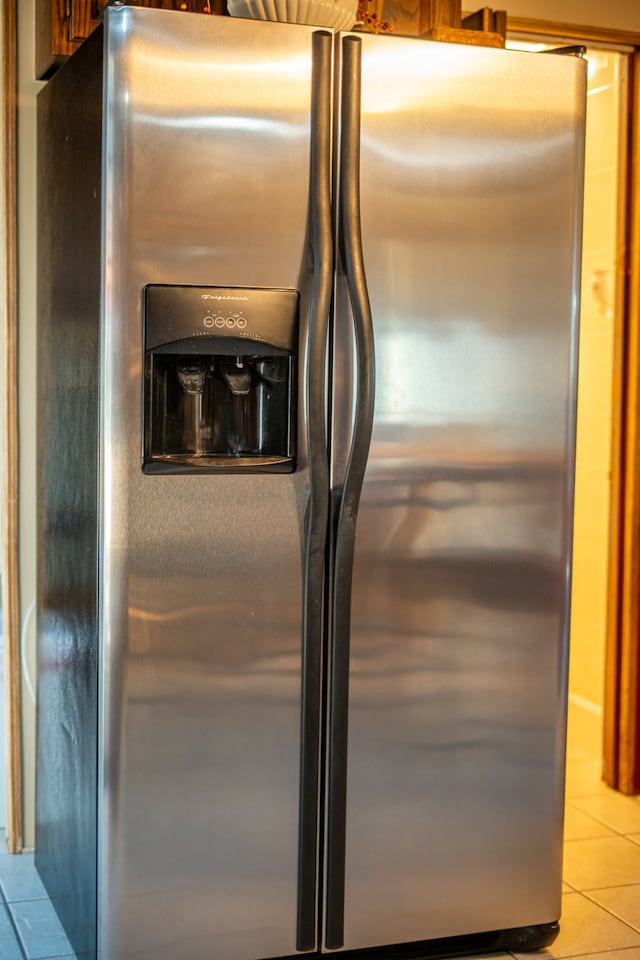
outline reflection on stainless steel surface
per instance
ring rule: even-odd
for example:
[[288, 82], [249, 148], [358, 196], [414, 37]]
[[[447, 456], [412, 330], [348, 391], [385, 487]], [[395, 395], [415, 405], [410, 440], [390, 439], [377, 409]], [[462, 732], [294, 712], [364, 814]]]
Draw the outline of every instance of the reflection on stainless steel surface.
[[[309, 490], [302, 433], [301, 468], [290, 476], [145, 476], [140, 470], [141, 289], [150, 282], [305, 288], [310, 61], [307, 51], [311, 30], [278, 30], [267, 46], [261, 24], [126, 9], [109, 11], [109, 65], [107, 103], [107, 313], [103, 346], [104, 580], [104, 796], [102, 956], [107, 960], [151, 952], [156, 960], [279, 956], [295, 951], [303, 520]], [[272, 191], [274, 177], [288, 184], [286, 196]], [[229, 27], [243, 44], [227, 43]]]
[[580, 166], [582, 70], [573, 63], [480, 50], [459, 52], [444, 44], [416, 50], [409, 42], [364, 39], [362, 150], [363, 239], [376, 336], [376, 420], [357, 531], [352, 615], [345, 925], [345, 947], [354, 948], [554, 921], [559, 914], [567, 612], [574, 375], [570, 318], [575, 323], [575, 230], [580, 207], [575, 171]]
[[[290, 949], [295, 914], [298, 724], [300, 671], [299, 591], [292, 576], [299, 571], [299, 527], [295, 486], [289, 480], [291, 495], [284, 497], [276, 484], [252, 507], [251, 482], [233, 499], [242, 509], [241, 520], [215, 513], [216, 537], [204, 524], [177, 535], [172, 522], [163, 523], [152, 550], [142, 545], [131, 553], [128, 581], [129, 623], [123, 682], [126, 694], [118, 763], [125, 776], [112, 786], [123, 811], [114, 833], [116, 870], [122, 887], [114, 888], [122, 910], [121, 952], [152, 948], [158, 957], [175, 951], [175, 898], [180, 896], [181, 951], [188, 956], [204, 949], [225, 955], [259, 949], [245, 944], [248, 937], [266, 944], [265, 951]], [[140, 515], [139, 522], [153, 522], [154, 497]], [[286, 529], [291, 551], [279, 548], [278, 530]], [[251, 898], [253, 923], [247, 924], [246, 901]], [[174, 500], [172, 506], [179, 517], [185, 505]], [[163, 480], [153, 478], [160, 494]]]

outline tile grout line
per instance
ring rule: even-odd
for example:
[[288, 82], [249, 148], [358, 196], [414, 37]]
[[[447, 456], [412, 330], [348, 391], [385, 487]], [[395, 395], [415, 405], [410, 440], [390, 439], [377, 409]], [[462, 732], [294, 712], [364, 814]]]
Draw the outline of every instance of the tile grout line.
[[[580, 891], [585, 898], [600, 908], [604, 910], [621, 923], [625, 924], [628, 928], [636, 933], [640, 934], [640, 928], [635, 926], [602, 904], [597, 901], [585, 891]], [[622, 885], [625, 886], [640, 886], [640, 884], [631, 884], [629, 885]], [[610, 887], [608, 888], [596, 888], [599, 889], [614, 889]], [[636, 949], [634, 946], [627, 949]]]
[[[607, 822], [592, 814], [586, 812], [573, 804], [572, 800], [567, 797], [567, 803], [571, 805], [575, 811], [582, 814], [601, 826], [611, 831], [613, 835], [625, 838], [638, 845], [635, 841], [631, 839], [632, 834], [623, 832], [617, 828], [613, 827]], [[574, 842], [575, 839], [606, 839], [606, 837], [580, 838], [576, 838], [563, 841], [566, 843]], [[583, 798], [574, 798], [578, 800], [582, 799], [592, 799], [588, 797]]]

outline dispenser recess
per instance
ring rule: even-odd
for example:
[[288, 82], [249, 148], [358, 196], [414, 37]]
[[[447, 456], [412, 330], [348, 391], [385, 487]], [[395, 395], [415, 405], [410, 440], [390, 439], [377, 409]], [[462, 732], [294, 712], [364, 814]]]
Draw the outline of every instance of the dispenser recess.
[[204, 287], [150, 284], [144, 288], [144, 411], [142, 468], [145, 473], [292, 472], [295, 468], [296, 436], [296, 380], [299, 298], [296, 290], [208, 286]]

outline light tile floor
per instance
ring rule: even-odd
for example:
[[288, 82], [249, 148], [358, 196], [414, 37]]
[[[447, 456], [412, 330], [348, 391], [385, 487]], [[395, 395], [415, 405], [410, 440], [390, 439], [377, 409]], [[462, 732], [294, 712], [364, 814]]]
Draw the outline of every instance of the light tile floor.
[[[640, 960], [640, 797], [625, 797], [608, 789], [599, 779], [600, 761], [570, 749], [568, 756], [563, 904], [560, 935], [550, 949], [533, 954], [513, 954], [523, 960], [558, 960], [562, 958], [587, 957], [591, 960]], [[0, 852], [0, 960], [76, 960], [34, 867], [32, 853], [16, 856]], [[509, 954], [499, 954], [486, 959], [505, 958]]]
[[568, 752], [566, 790], [564, 865], [564, 889], [560, 933], [555, 943], [545, 951], [526, 955], [532, 960], [586, 956], [591, 960], [640, 960], [640, 797], [627, 797], [610, 790], [600, 779], [601, 761], [570, 748]]
[[0, 855], [0, 888], [2, 895], [0, 906], [0, 960], [48, 960], [53, 957], [59, 960], [76, 960], [75, 955], [63, 930], [53, 907], [50, 902], [34, 865], [34, 855], [29, 853], [15, 856], [5, 852], [4, 835], [1, 844], [3, 851]]

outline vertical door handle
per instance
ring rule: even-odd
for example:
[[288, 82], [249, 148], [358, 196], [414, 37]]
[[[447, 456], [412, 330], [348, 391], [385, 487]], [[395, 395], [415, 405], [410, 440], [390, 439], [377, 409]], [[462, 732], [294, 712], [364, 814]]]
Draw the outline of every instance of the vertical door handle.
[[317, 938], [319, 764], [321, 725], [321, 677], [324, 622], [325, 556], [328, 520], [329, 482], [326, 425], [326, 382], [325, 371], [329, 313], [331, 302], [334, 265], [331, 196], [331, 142], [332, 122], [331, 97], [332, 33], [317, 30], [312, 36], [312, 69], [311, 92], [309, 216], [313, 274], [309, 318], [306, 369], [307, 447], [310, 478], [310, 493], [305, 525], [302, 673], [297, 925], [296, 944], [298, 950], [314, 950]]
[[353, 316], [356, 350], [356, 398], [353, 430], [343, 490], [336, 523], [332, 601], [328, 771], [327, 782], [326, 907], [325, 946], [336, 950], [344, 944], [344, 912], [346, 833], [349, 658], [351, 618], [351, 592], [357, 515], [372, 433], [375, 395], [375, 363], [372, 319], [364, 266], [360, 210], [360, 127], [361, 105], [361, 39], [352, 35], [342, 38], [341, 126], [339, 170], [339, 234]]

